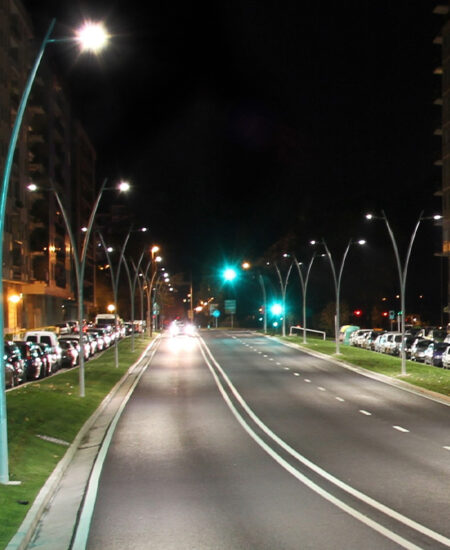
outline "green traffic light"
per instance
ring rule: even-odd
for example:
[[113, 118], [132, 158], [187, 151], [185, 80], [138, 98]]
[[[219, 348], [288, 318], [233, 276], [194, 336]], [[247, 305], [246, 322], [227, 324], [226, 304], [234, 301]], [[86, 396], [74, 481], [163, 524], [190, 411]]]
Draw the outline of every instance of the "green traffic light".
[[226, 281], [232, 281], [236, 278], [237, 274], [235, 270], [232, 268], [226, 268], [223, 273], [223, 276]]

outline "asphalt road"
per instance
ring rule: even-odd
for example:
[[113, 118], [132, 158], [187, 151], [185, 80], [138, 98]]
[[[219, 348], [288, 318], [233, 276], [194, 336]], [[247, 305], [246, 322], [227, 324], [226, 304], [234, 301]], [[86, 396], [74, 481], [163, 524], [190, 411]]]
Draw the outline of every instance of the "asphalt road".
[[249, 332], [202, 331], [201, 338], [163, 337], [153, 359], [126, 406], [107, 453], [100, 480], [87, 546], [88, 550], [257, 549], [333, 549], [450, 548], [450, 407], [366, 376]]

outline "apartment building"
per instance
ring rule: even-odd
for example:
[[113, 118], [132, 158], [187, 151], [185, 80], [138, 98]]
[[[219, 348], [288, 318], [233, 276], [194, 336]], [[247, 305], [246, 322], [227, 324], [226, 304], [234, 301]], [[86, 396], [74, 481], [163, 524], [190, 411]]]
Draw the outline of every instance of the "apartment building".
[[[3, 277], [4, 291], [4, 320], [6, 334], [22, 327], [35, 327], [49, 325], [76, 316], [76, 297], [72, 263], [72, 252], [66, 226], [66, 219], [58, 206], [52, 186], [62, 199], [70, 224], [78, 227], [87, 223], [95, 192], [95, 152], [88, 137], [74, 117], [69, 99], [62, 82], [44, 56], [30, 94], [17, 145], [10, 180], [5, 220]], [[40, 38], [34, 36], [32, 23], [20, 0], [0, 0], [0, 165], [3, 173], [11, 131], [23, 90], [36, 54]], [[90, 253], [86, 276], [87, 285], [90, 289], [86, 297], [92, 306], [94, 299], [94, 258]], [[37, 189], [31, 193], [28, 188], [31, 182]]]

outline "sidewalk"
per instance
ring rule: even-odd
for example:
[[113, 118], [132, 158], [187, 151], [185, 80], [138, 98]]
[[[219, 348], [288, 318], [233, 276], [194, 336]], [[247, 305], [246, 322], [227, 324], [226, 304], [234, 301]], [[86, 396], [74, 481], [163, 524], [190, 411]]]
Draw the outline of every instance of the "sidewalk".
[[132, 365], [95, 412], [84, 425], [64, 456], [39, 493], [18, 531], [7, 546], [5, 550], [28, 550], [40, 548], [47, 550], [69, 550], [72, 546], [78, 527], [92, 470], [109, 428], [116, 417], [120, 416], [122, 404], [126, 402], [139, 378], [145, 372], [158, 339], [154, 339], [138, 360]]

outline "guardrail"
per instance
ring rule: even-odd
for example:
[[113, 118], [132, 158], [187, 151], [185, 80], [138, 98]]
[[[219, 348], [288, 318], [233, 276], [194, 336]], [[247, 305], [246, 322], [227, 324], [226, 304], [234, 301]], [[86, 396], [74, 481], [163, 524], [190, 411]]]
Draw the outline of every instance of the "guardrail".
[[297, 326], [291, 326], [289, 332], [289, 336], [293, 336], [295, 335], [294, 331], [299, 331], [303, 333], [304, 331], [319, 334], [323, 335], [322, 336], [323, 340], [326, 340], [326, 332], [312, 329], [305, 328]]

